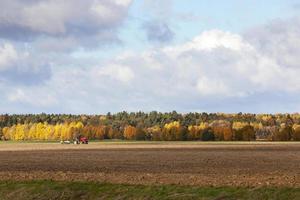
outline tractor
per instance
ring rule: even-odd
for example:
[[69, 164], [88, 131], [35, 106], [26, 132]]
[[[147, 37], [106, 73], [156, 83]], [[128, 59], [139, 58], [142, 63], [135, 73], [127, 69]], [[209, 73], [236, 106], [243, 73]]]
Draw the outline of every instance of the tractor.
[[74, 140], [74, 144], [88, 144], [88, 139], [85, 137], [81, 135], [79, 135], [75, 137]]
[[83, 136], [80, 134], [77, 133], [73, 135], [73, 140], [63, 140], [59, 143], [64, 144], [73, 144], [71, 143], [76, 144], [88, 144], [88, 138]]

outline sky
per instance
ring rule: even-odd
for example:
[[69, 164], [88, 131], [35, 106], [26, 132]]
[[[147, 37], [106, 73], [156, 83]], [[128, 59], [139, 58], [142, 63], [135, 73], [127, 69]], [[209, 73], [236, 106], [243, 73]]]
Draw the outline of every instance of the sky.
[[140, 111], [149, 112], [155, 110], [163, 112], [176, 111], [185, 113], [190, 112], [217, 112], [234, 113], [238, 112], [261, 113], [294, 113], [300, 111], [300, 0], [185, 0], [49, 0], [0, 0], [0, 113], [43, 113], [100, 114], [123, 111]]

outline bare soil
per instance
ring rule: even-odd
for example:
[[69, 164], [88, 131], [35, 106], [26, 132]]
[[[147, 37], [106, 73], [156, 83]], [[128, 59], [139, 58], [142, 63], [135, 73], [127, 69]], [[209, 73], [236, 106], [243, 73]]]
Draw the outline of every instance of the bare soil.
[[0, 180], [30, 180], [43, 179], [77, 181], [91, 181], [117, 183], [142, 184], [170, 184], [212, 186], [277, 186], [300, 187], [300, 143], [250, 143], [206, 144], [200, 143], [124, 144], [102, 144], [96, 143], [85, 145], [35, 144], [8, 144], [0, 143]]

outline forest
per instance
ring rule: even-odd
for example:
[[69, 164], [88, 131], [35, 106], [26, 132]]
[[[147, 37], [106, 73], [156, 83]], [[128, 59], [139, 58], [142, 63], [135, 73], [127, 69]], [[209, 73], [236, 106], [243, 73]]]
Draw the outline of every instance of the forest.
[[257, 140], [278, 141], [300, 141], [300, 113], [288, 114], [261, 114], [239, 113], [234, 114], [218, 113], [188, 113], [182, 114], [175, 111], [167, 113], [163, 113], [154, 111], [148, 113], [140, 112], [133, 112], [127, 113], [126, 111], [113, 114], [109, 113], [105, 115], [91, 115], [43, 114], [34, 114], [14, 115], [4, 114], [0, 115], [0, 136], [1, 140], [21, 140], [44, 141], [72, 140], [74, 136], [80, 134], [92, 140], [114, 139], [129, 140], [170, 141], [251, 141]]

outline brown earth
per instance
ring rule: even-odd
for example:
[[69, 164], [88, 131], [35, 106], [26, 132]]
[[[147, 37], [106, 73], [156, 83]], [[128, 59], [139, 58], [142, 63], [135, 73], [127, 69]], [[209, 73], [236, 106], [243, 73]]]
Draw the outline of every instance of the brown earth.
[[250, 143], [206, 144], [201, 143], [123, 144], [94, 144], [85, 145], [35, 144], [0, 144], [0, 180], [19, 180], [42, 179], [85, 181], [96, 181], [116, 183], [143, 184], [175, 184], [209, 186], [263, 186], [267, 185], [280, 186], [300, 187], [300, 143]]

